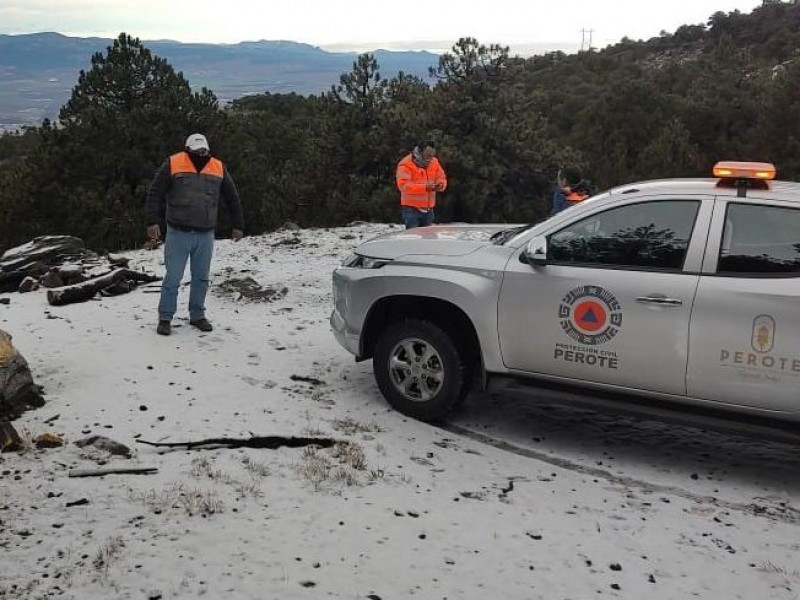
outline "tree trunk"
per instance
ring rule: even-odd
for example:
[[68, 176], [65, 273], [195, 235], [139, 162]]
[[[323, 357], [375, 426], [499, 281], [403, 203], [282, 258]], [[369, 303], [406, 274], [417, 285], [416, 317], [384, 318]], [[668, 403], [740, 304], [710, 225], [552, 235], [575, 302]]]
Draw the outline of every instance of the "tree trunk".
[[160, 277], [123, 268], [85, 282], [60, 288], [48, 290], [47, 294], [48, 304], [58, 306], [90, 300], [98, 293], [123, 281], [138, 283], [160, 281]]

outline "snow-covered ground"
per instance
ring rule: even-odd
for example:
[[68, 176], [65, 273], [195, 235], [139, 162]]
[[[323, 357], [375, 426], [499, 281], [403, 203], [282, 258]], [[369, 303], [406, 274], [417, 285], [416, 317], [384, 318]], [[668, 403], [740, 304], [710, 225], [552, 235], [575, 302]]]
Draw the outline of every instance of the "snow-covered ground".
[[[289, 289], [284, 298], [259, 304], [211, 292], [208, 304], [215, 331], [204, 335], [185, 323], [188, 288], [181, 290], [180, 325], [169, 338], [154, 334], [158, 284], [121, 296], [58, 308], [48, 307], [43, 292], [10, 295], [10, 305], [0, 305], [0, 328], [9, 331], [47, 393], [48, 404], [14, 422], [30, 438], [46, 431], [65, 435], [66, 447], [0, 455], [0, 598], [253, 598], [489, 599], [646, 598], [792, 599], [800, 597], [800, 447], [787, 444], [573, 407], [513, 394], [473, 396], [446, 429], [419, 423], [390, 410], [374, 385], [370, 363], [357, 364], [334, 340], [328, 325], [331, 271], [354, 245], [393, 226], [356, 225], [340, 229], [288, 231], [218, 245], [212, 275], [214, 286], [234, 277], [252, 277], [262, 285]], [[251, 434], [332, 438], [343, 443], [330, 448], [176, 450], [162, 453], [136, 440], [177, 442], [213, 437], [248, 438]], [[98, 433], [134, 448], [131, 460], [77, 447], [72, 442]], [[70, 468], [158, 467], [157, 474], [67, 478]], [[162, 273], [161, 252], [130, 252], [132, 265]]]

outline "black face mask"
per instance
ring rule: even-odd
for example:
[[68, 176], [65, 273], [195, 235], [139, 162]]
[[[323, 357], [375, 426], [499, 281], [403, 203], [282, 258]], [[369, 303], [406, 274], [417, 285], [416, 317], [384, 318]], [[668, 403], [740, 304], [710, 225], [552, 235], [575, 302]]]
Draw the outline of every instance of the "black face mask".
[[201, 170], [206, 166], [209, 161], [211, 157], [209, 154], [201, 155], [191, 151], [187, 151], [190, 158], [197, 171]]

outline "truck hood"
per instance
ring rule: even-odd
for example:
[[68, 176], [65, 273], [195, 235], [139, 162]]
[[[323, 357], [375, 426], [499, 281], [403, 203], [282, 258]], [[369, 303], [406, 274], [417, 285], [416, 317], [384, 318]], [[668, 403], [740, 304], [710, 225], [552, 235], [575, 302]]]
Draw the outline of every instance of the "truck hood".
[[508, 224], [485, 224], [481, 225], [437, 225], [390, 233], [374, 238], [363, 243], [355, 249], [357, 254], [382, 259], [394, 259], [402, 256], [417, 255], [460, 256], [469, 254], [490, 243], [491, 236], [495, 233], [516, 226]]

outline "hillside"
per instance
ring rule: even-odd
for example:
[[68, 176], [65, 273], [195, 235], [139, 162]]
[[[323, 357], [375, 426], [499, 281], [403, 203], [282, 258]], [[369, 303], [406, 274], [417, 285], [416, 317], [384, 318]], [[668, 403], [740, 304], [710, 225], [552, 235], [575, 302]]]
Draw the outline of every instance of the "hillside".
[[[328, 52], [310, 45], [287, 41], [259, 41], [234, 44], [214, 44], [184, 43], [161, 40], [143, 42], [152, 52], [168, 61], [177, 71], [181, 71], [195, 89], [208, 87], [224, 102], [249, 94], [268, 92], [309, 94], [325, 91], [338, 82], [339, 75], [350, 70], [358, 54]], [[44, 118], [53, 118], [68, 98], [80, 71], [89, 69], [92, 54], [104, 51], [112, 44], [112, 39], [68, 37], [54, 32], [24, 35], [0, 35], [0, 125], [37, 124]], [[402, 72], [427, 77], [428, 68], [437, 64], [438, 56], [427, 52], [394, 52], [379, 50], [375, 54], [385, 76], [390, 77]]]
[[[50, 598], [90, 600], [307, 599], [486, 599], [519, 600], [578, 598], [670, 600], [795, 599], [800, 589], [797, 557], [800, 489], [798, 445], [558, 403], [558, 393], [472, 395], [445, 429], [414, 421], [388, 408], [373, 380], [370, 362], [355, 363], [330, 332], [331, 271], [358, 242], [398, 226], [354, 223], [344, 228], [287, 230], [217, 245], [208, 304], [216, 330], [204, 335], [185, 324], [186, 287], [182, 287], [176, 331], [166, 338], [154, 333], [158, 286], [59, 308], [47, 306], [44, 291], [3, 296], [10, 304], [0, 304], [0, 327], [10, 331], [46, 392], [47, 405], [13, 422], [28, 438], [47, 433], [63, 435], [65, 447], [0, 454], [0, 598], [11, 600]], [[226, 448], [221, 446], [163, 452], [140, 442], [184, 442], [212, 437], [247, 439], [253, 436], [299, 436], [339, 442], [333, 447]], [[289, 288], [284, 298], [256, 303], [222, 291], [226, 282], [247, 276], [265, 286]], [[134, 268], [162, 274], [161, 252], [136, 251], [126, 254]], [[156, 468], [151, 474], [74, 477], [77, 469]], [[130, 459], [76, 441], [103, 436], [133, 450]]]

